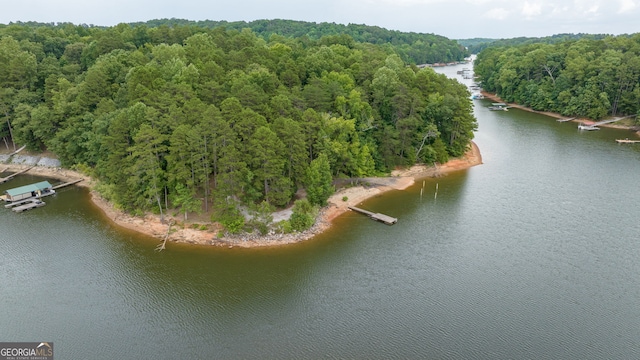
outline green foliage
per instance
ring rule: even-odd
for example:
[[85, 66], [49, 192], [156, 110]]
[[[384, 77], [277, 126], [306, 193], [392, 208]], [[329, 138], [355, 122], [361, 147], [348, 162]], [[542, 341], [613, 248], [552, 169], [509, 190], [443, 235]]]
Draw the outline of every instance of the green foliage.
[[288, 220], [284, 220], [279, 222], [278, 222], [275, 227], [276, 232], [284, 234], [288, 234], [293, 232], [292, 225], [291, 227], [291, 222]]
[[232, 234], [236, 234], [240, 233], [243, 229], [245, 225], [245, 218], [236, 205], [233, 201], [219, 201], [216, 207], [216, 209], [212, 217], [212, 221], [216, 222], [216, 221], [223, 225], [228, 232]]
[[305, 199], [297, 200], [294, 204], [293, 211], [289, 221], [291, 225], [292, 230], [297, 231], [303, 231], [309, 228], [314, 224], [317, 211], [309, 201]]
[[252, 218], [248, 225], [256, 229], [263, 235], [267, 234], [268, 231], [273, 219], [272, 213], [275, 211], [275, 207], [267, 202], [268, 201], [263, 201], [252, 209]]
[[332, 183], [333, 179], [331, 175], [330, 165], [326, 154], [322, 153], [318, 158], [313, 160], [306, 171], [306, 182], [305, 182], [307, 197], [310, 203], [314, 205], [325, 206], [329, 197], [335, 192], [335, 188]]
[[528, 37], [521, 37], [506, 39], [472, 38], [474, 39], [461, 39], [457, 40], [461, 45], [466, 47], [471, 53], [477, 54], [490, 47], [518, 46], [521, 45], [541, 43], [552, 44], [583, 39], [599, 40], [609, 36], [605, 34], [586, 34], [581, 33], [577, 34], [558, 34], [542, 38]]
[[432, 146], [432, 148], [434, 155], [434, 160], [439, 163], [442, 164], [446, 163], [449, 159], [449, 156], [446, 150], [446, 147], [443, 141], [439, 138], [440, 137], [436, 138]]
[[282, 36], [286, 38], [305, 38], [318, 41], [321, 46], [341, 45], [347, 48], [353, 48], [359, 43], [369, 43], [377, 45], [386, 45], [392, 48], [406, 62], [417, 64], [458, 61], [469, 55], [469, 51], [457, 42], [438, 35], [419, 33], [411, 33], [389, 30], [375, 26], [370, 26], [359, 24], [344, 25], [324, 22], [320, 23], [288, 20], [259, 20], [248, 22], [241, 21], [233, 22], [204, 20], [206, 21], [192, 21], [181, 19], [148, 20], [145, 26], [156, 27], [161, 25], [168, 26], [174, 29], [183, 27], [216, 28], [224, 27], [226, 29], [240, 31], [244, 29], [250, 29], [265, 40], [271, 39], [275, 36]]
[[114, 201], [116, 197], [115, 196], [115, 186], [112, 184], [110, 184], [102, 182], [98, 182], [95, 186], [94, 188], [96, 192], [100, 194], [100, 196], [108, 201]]
[[187, 221], [188, 216], [188, 212], [200, 212], [202, 205], [202, 201], [196, 197], [192, 190], [180, 183], [176, 185], [176, 190], [173, 196], [172, 203], [176, 206], [180, 208], [184, 215], [184, 221]]
[[[239, 208], [258, 209], [252, 225], [265, 233], [270, 223], [267, 213], [291, 203], [299, 186], [305, 186], [312, 205], [323, 205], [334, 190], [331, 185], [334, 176], [357, 178], [381, 174], [396, 166], [461, 154], [471, 140], [476, 124], [465, 87], [428, 69], [421, 70], [407, 64], [461, 60], [466, 52], [455, 42], [430, 34], [401, 33], [362, 25], [319, 24], [276, 20], [232, 23], [165, 20], [141, 24], [100, 27], [23, 23], [0, 27], [0, 136], [35, 150], [51, 150], [65, 166], [80, 166], [100, 180], [102, 192], [120, 208], [136, 213], [151, 211], [163, 213], [169, 205], [178, 207], [183, 215], [202, 209], [231, 232], [242, 231], [246, 222]], [[298, 231], [313, 223], [314, 213], [297, 209], [288, 226]], [[603, 105], [615, 101], [599, 81], [585, 97]], [[607, 75], [630, 60], [611, 52], [608, 57], [618, 65], [607, 68]], [[632, 106], [635, 97], [623, 97], [617, 101]], [[540, 86], [529, 91], [546, 91]]]
[[487, 48], [478, 55], [475, 64], [475, 73], [480, 76], [484, 90], [496, 93], [506, 101], [519, 103], [541, 111], [550, 111], [560, 113], [566, 116], [600, 119], [607, 116], [620, 116], [637, 114], [640, 104], [639, 80], [640, 76], [640, 35], [610, 37], [599, 36], [593, 37], [585, 36], [577, 40], [571, 38], [551, 44], [543, 43], [527, 43], [523, 45]]

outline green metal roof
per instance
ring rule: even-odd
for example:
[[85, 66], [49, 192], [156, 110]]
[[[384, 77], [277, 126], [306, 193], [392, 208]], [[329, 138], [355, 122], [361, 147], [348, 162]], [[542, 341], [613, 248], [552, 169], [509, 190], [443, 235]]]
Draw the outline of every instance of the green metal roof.
[[34, 192], [39, 190], [43, 190], [52, 188], [52, 185], [47, 181], [43, 181], [37, 183], [23, 186], [11, 189], [6, 190], [6, 193], [10, 196], [16, 196], [21, 194]]

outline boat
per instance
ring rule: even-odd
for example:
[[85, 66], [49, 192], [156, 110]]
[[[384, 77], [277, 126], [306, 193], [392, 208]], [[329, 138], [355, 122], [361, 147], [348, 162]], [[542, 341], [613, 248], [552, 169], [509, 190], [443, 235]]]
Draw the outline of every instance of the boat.
[[578, 129], [581, 130], [592, 131], [596, 130], [600, 130], [600, 128], [596, 126], [592, 125], [586, 125], [582, 123], [581, 122], [578, 126]]
[[484, 95], [480, 94], [473, 94], [471, 97], [471, 99], [476, 100], [480, 100], [485, 98]]
[[492, 103], [492, 105], [488, 107], [489, 110], [496, 111], [508, 111], [508, 107], [507, 104], [503, 103]]

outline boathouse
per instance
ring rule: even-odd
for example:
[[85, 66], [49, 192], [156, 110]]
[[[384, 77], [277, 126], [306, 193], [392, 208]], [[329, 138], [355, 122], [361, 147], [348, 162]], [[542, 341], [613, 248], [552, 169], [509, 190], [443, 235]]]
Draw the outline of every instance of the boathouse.
[[49, 193], [53, 192], [52, 185], [47, 181], [43, 181], [37, 183], [6, 190], [5, 195], [5, 201], [9, 202], [13, 202], [22, 200], [33, 197], [40, 197]]

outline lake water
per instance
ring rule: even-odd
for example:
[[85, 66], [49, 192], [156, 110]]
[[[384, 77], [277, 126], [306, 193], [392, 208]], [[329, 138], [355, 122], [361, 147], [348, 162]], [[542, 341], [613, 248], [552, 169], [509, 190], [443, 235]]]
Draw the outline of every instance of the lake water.
[[[306, 243], [271, 249], [227, 249], [168, 244], [168, 251], [155, 252], [156, 240], [113, 227], [89, 201], [86, 189], [65, 188], [54, 197], [45, 198], [47, 206], [21, 214], [0, 208], [0, 286], [1, 294], [0, 341], [54, 341], [57, 359], [290, 358], [560, 359], [640, 359], [640, 245], [640, 190], [640, 145], [618, 145], [613, 139], [633, 136], [629, 132], [610, 129], [579, 133], [575, 123], [559, 123], [548, 117], [521, 111], [488, 112], [489, 101], [475, 101], [479, 127], [476, 137], [485, 164], [435, 179], [421, 181], [408, 190], [385, 193], [361, 206], [399, 218], [398, 225], [386, 226], [354, 213], [344, 214], [330, 231]], [[0, 186], [0, 190], [40, 180], [26, 176]], [[462, 66], [440, 69], [454, 78]]]

